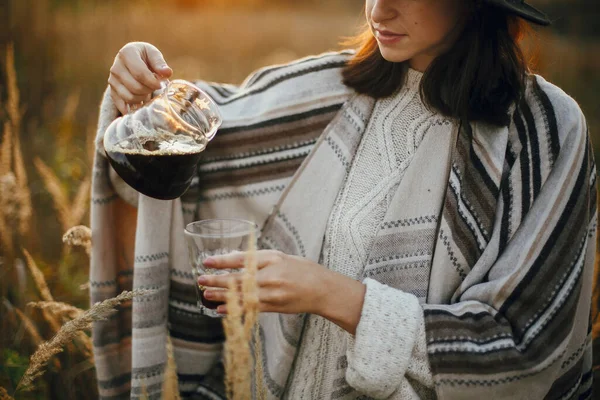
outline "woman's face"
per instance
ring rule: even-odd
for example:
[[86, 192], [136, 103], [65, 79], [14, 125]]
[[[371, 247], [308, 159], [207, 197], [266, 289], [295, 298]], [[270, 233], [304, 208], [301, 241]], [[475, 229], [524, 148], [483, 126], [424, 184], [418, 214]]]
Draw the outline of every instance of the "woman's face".
[[411, 67], [423, 72], [435, 58], [450, 48], [460, 33], [467, 10], [467, 0], [366, 0], [366, 18], [377, 41], [382, 55], [389, 62], [400, 62], [409, 61]]

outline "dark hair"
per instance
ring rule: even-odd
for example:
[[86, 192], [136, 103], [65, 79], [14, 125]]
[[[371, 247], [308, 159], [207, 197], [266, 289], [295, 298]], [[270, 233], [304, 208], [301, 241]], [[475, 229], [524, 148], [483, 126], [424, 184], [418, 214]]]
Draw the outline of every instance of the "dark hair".
[[[464, 122], [480, 121], [499, 126], [507, 126], [510, 120], [508, 113], [511, 105], [519, 101], [524, 93], [529, 67], [519, 43], [528, 26], [523, 20], [495, 8], [474, 2], [462, 32], [450, 50], [439, 56], [429, 65], [421, 81], [421, 96], [425, 104], [435, 109], [444, 115], [459, 119]], [[381, 54], [376, 40], [368, 28], [353, 41], [359, 44], [358, 51], [343, 70], [344, 83], [358, 92], [377, 98], [389, 97], [404, 84], [407, 66], [407, 62], [395, 63], [385, 60]]]

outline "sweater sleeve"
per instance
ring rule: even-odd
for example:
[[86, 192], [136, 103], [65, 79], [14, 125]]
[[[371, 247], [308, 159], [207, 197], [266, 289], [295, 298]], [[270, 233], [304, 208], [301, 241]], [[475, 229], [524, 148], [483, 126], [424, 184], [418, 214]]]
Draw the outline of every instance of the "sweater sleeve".
[[364, 279], [367, 287], [360, 320], [355, 337], [348, 336], [348, 347], [347, 352], [348, 366], [345, 379], [356, 390], [374, 398], [411, 399], [428, 398], [427, 394], [432, 394], [433, 380], [427, 357], [423, 311], [416, 296], [387, 286], [372, 279]]

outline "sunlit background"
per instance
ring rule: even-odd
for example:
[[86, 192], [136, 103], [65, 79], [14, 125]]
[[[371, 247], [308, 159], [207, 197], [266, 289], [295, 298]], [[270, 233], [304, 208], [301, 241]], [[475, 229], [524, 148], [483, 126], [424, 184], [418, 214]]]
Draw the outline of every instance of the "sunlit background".
[[[16, 99], [10, 96], [10, 67], [6, 61], [12, 44], [19, 99], [18, 133], [32, 205], [30, 228], [20, 234], [15, 231], [11, 250], [0, 249], [0, 285], [2, 300], [0, 319], [0, 386], [12, 391], [28, 364], [28, 358], [36, 342], [22, 325], [24, 319], [15, 314], [15, 307], [20, 309], [45, 340], [54, 333], [41, 314], [27, 308], [27, 302], [39, 299], [38, 291], [24, 265], [22, 248], [27, 249], [45, 276], [54, 299], [86, 308], [88, 299], [86, 289], [88, 261], [84, 251], [66, 249], [61, 240], [67, 223], [89, 225], [87, 211], [65, 217], [60, 215], [73, 211], [81, 197], [77, 195], [90, 172], [93, 138], [99, 103], [114, 56], [128, 41], [146, 41], [154, 44], [162, 51], [177, 78], [239, 83], [252, 71], [264, 65], [286, 62], [304, 56], [340, 48], [340, 40], [358, 32], [362, 23], [363, 0], [127, 0], [0, 0], [0, 127], [14, 124], [8, 111]], [[537, 71], [562, 88], [580, 103], [588, 119], [590, 130], [600, 157], [600, 107], [597, 96], [600, 91], [600, 13], [596, 0], [531, 0], [532, 4], [544, 9], [555, 22], [550, 29], [537, 29], [528, 41], [532, 63]], [[65, 399], [94, 398], [93, 361], [70, 349], [60, 356], [60, 365], [50, 364], [48, 371], [33, 391], [20, 394], [16, 398]], [[54, 177], [42, 179], [49, 170]]]

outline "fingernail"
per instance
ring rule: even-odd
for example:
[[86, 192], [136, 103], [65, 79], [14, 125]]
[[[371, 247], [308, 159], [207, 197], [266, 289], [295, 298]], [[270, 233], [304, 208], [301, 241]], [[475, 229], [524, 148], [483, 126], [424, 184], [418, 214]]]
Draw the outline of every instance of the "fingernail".
[[203, 265], [207, 267], [212, 267], [216, 265], [216, 261], [212, 258], [208, 257], [210, 258], [206, 258], [203, 262]]
[[213, 297], [213, 291], [207, 290], [203, 293], [203, 294], [205, 298], [209, 299]]
[[216, 310], [218, 314], [224, 314], [224, 313], [226, 309], [224, 306], [218, 306]]
[[205, 276], [201, 276], [198, 278], [198, 282], [200, 285], [204, 285], [208, 283], [208, 278], [205, 277]]
[[164, 64], [160, 66], [159, 69], [163, 69], [163, 70], [167, 69], [171, 69], [170, 68], [168, 65]]

